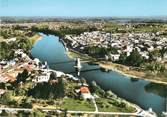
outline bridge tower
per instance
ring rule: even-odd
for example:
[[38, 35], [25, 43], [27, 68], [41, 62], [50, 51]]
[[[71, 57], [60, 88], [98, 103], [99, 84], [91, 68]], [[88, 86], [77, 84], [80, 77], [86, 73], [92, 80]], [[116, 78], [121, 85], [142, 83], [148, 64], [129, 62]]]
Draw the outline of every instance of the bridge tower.
[[76, 67], [79, 69], [81, 69], [82, 66], [81, 65], [80, 58], [77, 58], [76, 61]]
[[76, 69], [78, 77], [80, 75], [80, 71], [82, 67], [81, 64], [80, 58], [76, 58], [75, 66], [74, 66]]

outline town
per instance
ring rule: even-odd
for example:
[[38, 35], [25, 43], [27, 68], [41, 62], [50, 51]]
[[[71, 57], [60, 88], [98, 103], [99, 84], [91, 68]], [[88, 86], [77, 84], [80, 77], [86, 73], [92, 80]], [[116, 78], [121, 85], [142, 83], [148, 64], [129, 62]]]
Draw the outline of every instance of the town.
[[0, 117], [167, 117], [167, 0], [0, 0]]
[[[160, 33], [158, 31], [156, 34], [152, 33], [137, 33], [119, 34], [114, 34], [97, 31], [93, 31], [95, 32], [85, 32], [82, 34], [78, 36], [65, 35], [67, 36], [64, 38], [71, 42], [69, 43], [71, 44], [70, 46], [74, 49], [78, 49], [83, 50], [87, 47], [91, 46], [95, 46], [103, 48], [108, 48], [110, 47], [115, 48], [118, 50], [114, 53], [116, 54], [112, 53], [110, 55], [110, 59], [111, 57], [112, 61], [116, 61], [119, 60], [120, 54], [124, 52], [126, 52], [127, 56], [129, 56], [131, 52], [135, 49], [137, 49], [143, 58], [148, 60], [149, 58], [149, 52], [160, 49], [166, 49], [167, 42], [167, 38], [164, 37], [162, 38], [159, 37]], [[163, 54], [163, 57], [154, 55], [156, 56], [155, 57], [154, 59], [158, 61], [161, 61], [162, 59], [166, 61], [167, 59], [167, 54], [165, 51]]]
[[[46, 115], [52, 114], [57, 116], [66, 114], [69, 116], [82, 114], [95, 115], [93, 114], [106, 115], [145, 116], [154, 117], [155, 114], [151, 108], [149, 110], [145, 110], [140, 107], [121, 98], [110, 90], [104, 90], [93, 80], [90, 84], [83, 78], [79, 78], [80, 75], [76, 76], [56, 70], [50, 68], [48, 61], [42, 61], [38, 58], [32, 56], [30, 51], [37, 42], [43, 38], [39, 33], [53, 34], [60, 37], [59, 41], [66, 49], [67, 53], [70, 52], [76, 55], [71, 58], [75, 61], [80, 61], [80, 59], [85, 58], [91, 62], [98, 63], [100, 67], [117, 71], [121, 73], [131, 75], [131, 72], [135, 73], [142, 72], [142, 74], [148, 71], [150, 76], [140, 76], [133, 74], [134, 77], [141, 77], [157, 83], [160, 79], [161, 83], [166, 84], [167, 80], [166, 78], [167, 46], [167, 38], [165, 34], [166, 29], [158, 32], [123, 32], [127, 30], [121, 30], [116, 27], [117, 31], [115, 33], [115, 29], [108, 31], [106, 25], [108, 22], [97, 23], [86, 21], [82, 24], [76, 26], [78, 23], [70, 23], [62, 21], [62, 22], [51, 23], [43, 22], [35, 23], [28, 25], [30, 23], [21, 23], [23, 24], [15, 23], [11, 24], [5, 23], [1, 25], [1, 30], [2, 34], [0, 38], [1, 49], [0, 66], [0, 97], [1, 95], [0, 104], [1, 102], [0, 108], [2, 116], [6, 114], [13, 113], [16, 115], [34, 112]], [[121, 66], [123, 70], [116, 67], [112, 68], [112, 67], [117, 65]], [[130, 69], [124, 71], [124, 67], [129, 67]], [[132, 24], [124, 24], [127, 27]], [[79, 69], [83, 69], [80, 65]], [[64, 27], [68, 25], [68, 28]]]

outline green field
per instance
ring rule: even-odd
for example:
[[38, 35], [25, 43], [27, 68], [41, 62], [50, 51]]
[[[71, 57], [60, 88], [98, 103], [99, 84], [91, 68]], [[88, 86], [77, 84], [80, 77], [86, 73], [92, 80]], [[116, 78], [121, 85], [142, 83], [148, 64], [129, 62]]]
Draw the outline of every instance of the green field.
[[96, 99], [96, 101], [98, 108], [100, 112], [134, 112], [135, 110], [133, 107], [129, 106], [126, 104], [125, 103], [126, 106], [125, 107], [121, 107], [121, 103], [118, 103], [118, 101], [112, 99], [100, 98], [98, 99]]
[[67, 98], [63, 100], [63, 103], [61, 108], [64, 109], [76, 111], [95, 111], [95, 108], [93, 103], [92, 102], [92, 101], [81, 100], [77, 99]]

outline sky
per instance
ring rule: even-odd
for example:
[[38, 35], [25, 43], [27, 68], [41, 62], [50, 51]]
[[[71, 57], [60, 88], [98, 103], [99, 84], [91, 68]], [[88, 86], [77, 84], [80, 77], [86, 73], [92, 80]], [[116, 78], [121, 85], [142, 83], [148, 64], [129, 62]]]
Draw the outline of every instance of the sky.
[[112, 17], [129, 17], [144, 16], [148, 17], [153, 16], [167, 16], [167, 0], [0, 0], [0, 16], [57, 16], [78, 17], [94, 17], [99, 16]]

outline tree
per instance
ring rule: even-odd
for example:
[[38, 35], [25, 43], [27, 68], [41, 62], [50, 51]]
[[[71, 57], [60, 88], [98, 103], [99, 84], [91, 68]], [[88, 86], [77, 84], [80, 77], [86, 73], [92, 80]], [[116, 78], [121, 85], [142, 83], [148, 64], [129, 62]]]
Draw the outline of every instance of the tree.
[[82, 79], [80, 80], [82, 84], [86, 83], [86, 80], [84, 78], [80, 78]]
[[34, 87], [28, 91], [28, 95], [31, 96], [35, 97], [36, 98], [42, 98], [44, 99], [53, 98], [51, 99], [56, 98], [60, 98], [64, 97], [65, 91], [65, 87], [63, 78], [59, 77], [61, 78], [58, 78], [58, 84], [54, 84], [52, 86], [51, 84], [47, 82], [41, 83], [39, 83]]
[[6, 112], [5, 110], [2, 110], [1, 114], [0, 112], [0, 116], [5, 117], [17, 117], [14, 113]]
[[63, 78], [61, 77], [59, 78], [58, 78], [57, 91], [58, 97], [64, 97], [65, 92], [65, 88]]
[[160, 54], [161, 58], [164, 58], [164, 54], [167, 53], [167, 48], [163, 47], [160, 51]]
[[1, 96], [0, 101], [2, 104], [7, 104], [11, 101], [12, 101], [11, 95], [12, 97], [12, 91], [11, 93], [10, 91], [5, 93]]
[[119, 62], [123, 64], [125, 64], [127, 56], [127, 54], [125, 52], [121, 54], [119, 58]]
[[32, 104], [31, 99], [25, 98], [23, 98], [20, 105], [24, 108], [32, 108]]
[[159, 50], [155, 50], [151, 52], [149, 52], [149, 59], [150, 61], [154, 61], [158, 59], [156, 58], [163, 56], [162, 53], [163, 55], [163, 50], [160, 54]]
[[18, 87], [17, 87], [13, 90], [15, 91], [15, 95], [18, 96], [22, 96], [26, 94], [26, 90], [22, 88]]
[[7, 103], [12, 107], [18, 107], [18, 101], [14, 100], [12, 100]]
[[90, 85], [90, 89], [92, 93], [94, 93], [103, 97], [105, 95], [105, 91], [101, 89], [101, 87], [97, 85], [95, 81], [93, 81]]
[[26, 82], [26, 80], [28, 77], [29, 76], [28, 73], [27, 69], [24, 69], [23, 72], [18, 74], [17, 77], [16, 83], [17, 83], [24, 82], [22, 83]]
[[[103, 47], [94, 46], [90, 47], [86, 47], [84, 51], [88, 54], [94, 57], [106, 57], [104, 56], [108, 54], [108, 50], [105, 48]], [[111, 48], [111, 50], [112, 50], [112, 49]], [[114, 51], [114, 50], [113, 49], [113, 51]]]
[[126, 64], [133, 66], [139, 67], [143, 62], [143, 58], [140, 54], [137, 49], [134, 49], [127, 58], [126, 60]]
[[112, 91], [110, 90], [105, 93], [106, 97], [112, 97], [113, 95]]
[[18, 111], [17, 114], [18, 112], [17, 117], [29, 117], [30, 116], [30, 112], [24, 111]]
[[50, 76], [50, 80], [58, 79], [57, 78], [57, 76], [55, 72], [51, 72]]
[[45, 117], [45, 113], [43, 112], [41, 112], [43, 111], [39, 109], [35, 109], [31, 112], [30, 117]]

